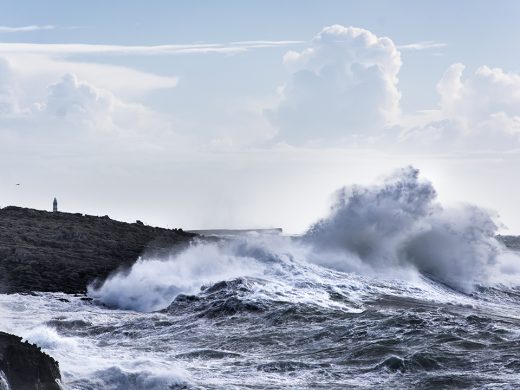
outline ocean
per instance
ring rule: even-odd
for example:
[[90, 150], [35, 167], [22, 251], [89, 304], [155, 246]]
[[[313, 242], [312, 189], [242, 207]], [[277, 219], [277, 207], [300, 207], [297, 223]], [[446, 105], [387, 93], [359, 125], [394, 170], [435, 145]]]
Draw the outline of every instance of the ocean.
[[419, 179], [416, 170], [406, 169], [375, 186], [339, 189], [329, 215], [311, 226], [304, 234], [295, 237], [251, 232], [240, 236], [195, 240], [188, 249], [158, 258], [144, 254], [131, 269], [115, 274], [100, 285], [91, 285], [86, 296], [51, 293], [0, 295], [1, 329], [25, 338], [59, 361], [65, 389], [369, 389], [456, 388], [511, 389], [520, 387], [520, 256], [496, 239], [497, 226], [491, 213], [473, 206], [444, 207], [438, 203], [431, 183]]

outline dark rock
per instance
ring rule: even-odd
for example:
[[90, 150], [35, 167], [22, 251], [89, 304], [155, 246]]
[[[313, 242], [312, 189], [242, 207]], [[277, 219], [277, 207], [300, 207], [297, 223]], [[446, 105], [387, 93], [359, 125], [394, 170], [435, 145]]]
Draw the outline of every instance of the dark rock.
[[0, 331], [0, 368], [8, 382], [11, 389], [16, 390], [61, 390], [57, 381], [61, 380], [58, 362], [44, 353], [36, 346], [23, 341], [20, 337], [14, 336]]
[[173, 247], [179, 249], [186, 245], [197, 235], [179, 230], [173, 230], [115, 221], [109, 218], [59, 212], [55, 213], [11, 206], [0, 209], [0, 293], [14, 293], [38, 291], [74, 293], [84, 293], [88, 285], [96, 279], [103, 280], [112, 272], [130, 267], [142, 254], [162, 255], [171, 252]]
[[498, 234], [497, 239], [501, 242], [508, 248], [514, 250], [520, 251], [520, 236], [515, 236], [499, 235]]

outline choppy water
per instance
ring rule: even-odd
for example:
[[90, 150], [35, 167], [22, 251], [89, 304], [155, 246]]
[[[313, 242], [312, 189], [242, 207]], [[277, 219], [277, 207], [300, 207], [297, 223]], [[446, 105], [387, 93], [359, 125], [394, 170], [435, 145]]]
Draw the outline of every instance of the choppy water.
[[520, 255], [509, 251], [495, 239], [496, 227], [488, 214], [476, 208], [444, 209], [434, 202], [434, 191], [429, 183], [418, 181], [417, 172], [409, 170], [379, 186], [340, 192], [330, 216], [314, 225], [303, 237], [248, 236], [213, 242], [198, 242], [182, 252], [161, 258], [144, 257], [127, 272], [115, 275], [100, 287], [88, 290], [92, 300], [62, 294], [0, 295], [0, 328], [37, 344], [60, 362], [65, 388], [121, 390], [142, 389], [221, 389], [476, 388], [495, 389], [520, 388], [520, 276]]
[[[423, 278], [411, 281], [381, 280], [328, 270], [317, 266], [307, 266], [295, 273], [295, 279], [283, 284], [268, 278], [239, 278], [213, 284], [194, 295], [179, 295], [169, 307], [161, 312], [145, 313], [108, 309], [77, 297], [55, 294], [0, 296], [3, 328], [36, 343], [60, 362], [66, 387], [72, 389], [269, 388], [420, 388], [514, 388], [520, 386], [520, 290], [515, 288], [480, 288], [469, 296]], [[287, 259], [284, 267], [295, 270], [299, 265]]]

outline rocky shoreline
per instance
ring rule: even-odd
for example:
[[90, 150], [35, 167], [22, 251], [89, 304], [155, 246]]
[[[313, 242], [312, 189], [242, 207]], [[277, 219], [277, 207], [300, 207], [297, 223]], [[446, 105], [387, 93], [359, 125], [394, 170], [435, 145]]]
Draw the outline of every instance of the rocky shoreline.
[[42, 352], [39, 347], [22, 341], [20, 337], [14, 336], [0, 331], [0, 389], [21, 390], [60, 390], [59, 382], [61, 378], [58, 362], [51, 357]]
[[[160, 254], [185, 247], [197, 235], [178, 229], [166, 229], [148, 226], [138, 221], [132, 224], [112, 220], [108, 216], [100, 217], [78, 214], [44, 211], [10, 206], [0, 209], [0, 293], [62, 292], [72, 294], [83, 294], [90, 283], [103, 280], [116, 270], [130, 266], [143, 254]], [[0, 390], [58, 390], [61, 386], [55, 381], [61, 379], [58, 363], [35, 346], [22, 341], [20, 337], [0, 332]]]
[[179, 229], [169, 229], [147, 226], [138, 221], [132, 224], [112, 220], [107, 216], [102, 217], [58, 212], [50, 212], [9, 206], [0, 210], [0, 293], [62, 292], [67, 293], [85, 293], [87, 286], [97, 279], [104, 280], [109, 274], [118, 269], [131, 266], [144, 252], [158, 253], [170, 251], [188, 244], [196, 235]]

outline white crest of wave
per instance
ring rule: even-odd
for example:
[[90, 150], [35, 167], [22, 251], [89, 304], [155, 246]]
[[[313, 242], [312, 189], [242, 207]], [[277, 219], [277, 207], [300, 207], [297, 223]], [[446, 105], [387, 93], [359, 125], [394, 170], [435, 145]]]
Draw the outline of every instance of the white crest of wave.
[[0, 390], [10, 390], [10, 386], [9, 385], [6, 377], [4, 372], [1, 369], [0, 371]]
[[245, 274], [251, 275], [260, 274], [264, 268], [255, 258], [237, 254], [234, 245], [223, 242], [218, 243], [194, 244], [179, 254], [173, 254], [165, 258], [143, 258], [137, 261], [128, 272], [117, 273], [111, 277], [98, 289], [89, 286], [89, 295], [110, 307], [143, 311], [152, 311], [164, 308], [180, 293], [197, 293], [202, 285], [211, 284], [220, 281], [239, 277]]
[[187, 388], [187, 374], [182, 370], [174, 370], [170, 367], [167, 369], [146, 369], [138, 371], [132, 371], [126, 370], [118, 366], [111, 367], [97, 371], [92, 375], [92, 379], [87, 384], [89, 388], [96, 388], [108, 390], [139, 390], [143, 389], [152, 390], [158, 390], [180, 388]]
[[64, 349], [73, 350], [77, 347], [77, 343], [74, 339], [59, 335], [55, 329], [44, 325], [40, 325], [31, 329], [24, 333], [24, 339], [31, 343], [36, 345], [47, 350]]

